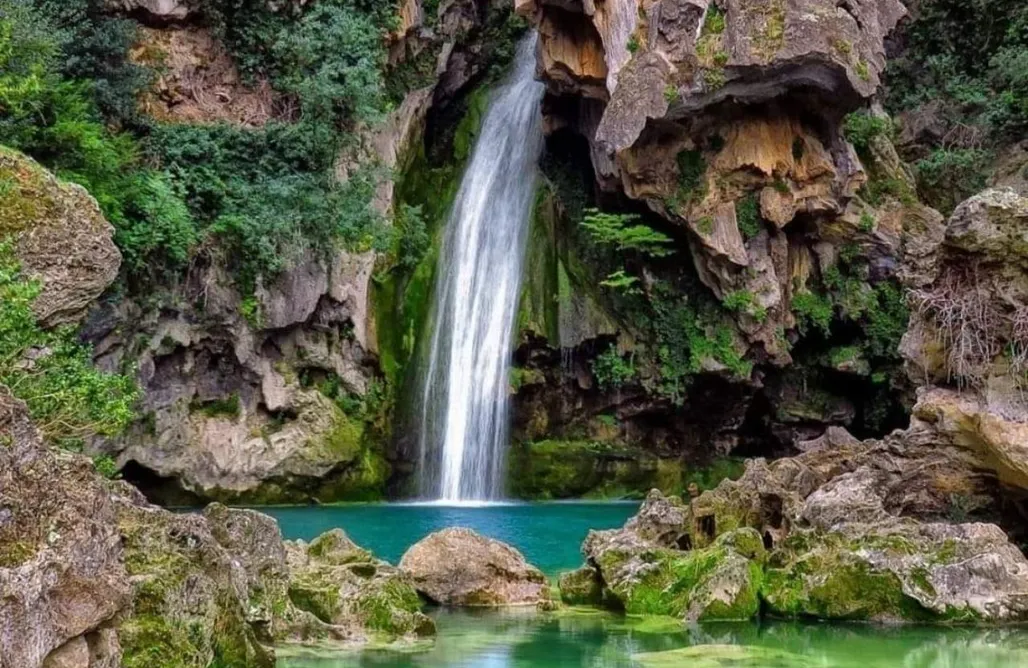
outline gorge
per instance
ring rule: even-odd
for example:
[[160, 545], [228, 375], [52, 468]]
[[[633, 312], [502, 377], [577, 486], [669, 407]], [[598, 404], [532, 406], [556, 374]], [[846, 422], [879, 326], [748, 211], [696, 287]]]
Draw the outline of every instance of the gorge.
[[1018, 666], [1028, 663], [1028, 511], [1028, 84], [1028, 8], [1011, 0], [0, 0], [0, 668], [339, 668], [343, 666], [762, 666]]

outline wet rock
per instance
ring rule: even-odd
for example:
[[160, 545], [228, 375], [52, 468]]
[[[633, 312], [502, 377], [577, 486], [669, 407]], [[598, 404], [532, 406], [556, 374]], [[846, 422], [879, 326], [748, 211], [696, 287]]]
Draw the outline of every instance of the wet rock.
[[538, 605], [548, 599], [546, 578], [539, 570], [527, 562], [517, 550], [501, 542], [481, 536], [470, 529], [450, 528], [431, 534], [408, 549], [398, 567], [411, 576], [418, 591], [434, 603], [457, 607], [494, 607], [528, 605]]
[[287, 544], [290, 579], [287, 596], [297, 608], [310, 613], [326, 626], [332, 636], [349, 640], [382, 637], [389, 639], [407, 636], [427, 636], [435, 633], [434, 622], [420, 611], [421, 601], [409, 576], [357, 546], [341, 530], [337, 529], [320, 536], [309, 544], [299, 541]]
[[[687, 621], [744, 620], [754, 617], [759, 611], [758, 594], [762, 578], [763, 547], [759, 535], [750, 528], [724, 534], [710, 547], [694, 550], [669, 549], [614, 533], [605, 540], [593, 540], [588, 543], [587, 556], [591, 562], [597, 564], [610, 597], [618, 601], [628, 614], [660, 615], [676, 617]], [[625, 534], [632, 531], [626, 527]]]
[[0, 147], [0, 180], [14, 185], [0, 197], [0, 235], [15, 234], [14, 251], [24, 273], [40, 283], [40, 292], [33, 305], [33, 311], [42, 324], [49, 326], [76, 322], [84, 316], [88, 308], [117, 277], [122, 257], [113, 241], [114, 229], [103, 216], [96, 201], [80, 186], [59, 180], [29, 157], [12, 150]]
[[603, 601], [603, 581], [597, 570], [589, 565], [576, 570], [564, 573], [559, 577], [559, 588], [561, 600], [565, 603], [571, 605], [600, 605]]

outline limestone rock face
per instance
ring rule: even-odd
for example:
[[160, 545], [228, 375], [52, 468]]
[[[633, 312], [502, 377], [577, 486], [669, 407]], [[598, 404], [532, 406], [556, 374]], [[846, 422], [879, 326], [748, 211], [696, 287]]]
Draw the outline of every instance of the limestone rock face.
[[984, 191], [959, 205], [946, 224], [944, 236], [922, 255], [921, 272], [923, 279], [912, 294], [912, 317], [900, 347], [911, 382], [921, 385], [914, 410], [914, 427], [935, 433], [940, 442], [972, 451], [982, 466], [996, 473], [1003, 484], [1022, 492], [1028, 488], [1028, 452], [1024, 446], [1028, 428], [1028, 407], [1023, 390], [1025, 354], [1028, 349], [1028, 247], [1025, 230], [1028, 223], [1028, 200], [1011, 189], [991, 189]]
[[0, 148], [0, 179], [14, 185], [0, 197], [0, 238], [13, 233], [15, 253], [26, 275], [39, 282], [41, 290], [32, 307], [36, 316], [46, 327], [79, 321], [90, 305], [117, 277], [122, 257], [113, 241], [114, 229], [103, 216], [96, 201], [80, 186], [60, 181], [29, 157], [5, 148]]
[[432, 534], [410, 547], [401, 560], [399, 568], [411, 576], [418, 591], [432, 601], [442, 605], [461, 607], [488, 607], [536, 605], [546, 601], [548, 596], [545, 576], [535, 567], [527, 563], [522, 555], [509, 545], [482, 536], [468, 529], [450, 528]]
[[193, 16], [198, 4], [193, 0], [105, 0], [108, 8], [112, 10], [139, 15], [144, 21], [159, 25], [165, 25], [171, 23], [181, 23]]
[[287, 544], [290, 577], [288, 597], [297, 608], [311, 614], [333, 637], [350, 640], [381, 636], [388, 638], [425, 636], [435, 634], [434, 622], [420, 611], [421, 601], [409, 576], [357, 546], [341, 530], [337, 529], [320, 536], [309, 544], [300, 541]]
[[118, 663], [122, 655], [115, 636], [112, 643], [104, 642], [117, 623], [116, 616], [130, 604], [131, 589], [122, 559], [122, 551], [111, 499], [88, 459], [50, 454], [42, 444], [21, 403], [13, 399], [6, 388], [0, 387], [0, 508], [0, 629], [0, 665], [22, 668], [38, 668], [46, 662], [56, 665], [80, 658], [90, 646], [106, 646], [106, 663], [85, 661], [71, 664], [91, 668]]
[[583, 547], [589, 566], [600, 576], [604, 598], [613, 597], [628, 610], [648, 614], [670, 614], [684, 619], [745, 618], [754, 614], [762, 603], [776, 616], [920, 622], [1010, 622], [1028, 619], [1028, 560], [997, 525], [952, 521], [954, 497], [987, 504], [998, 494], [996, 474], [989, 473], [988, 454], [958, 442], [942, 440], [936, 425], [915, 420], [908, 432], [897, 432], [883, 441], [858, 441], [839, 428], [814, 441], [800, 444], [801, 455], [772, 462], [752, 460], [739, 481], [727, 481], [687, 503], [654, 492], [622, 530], [591, 532]]
[[[159, 308], [141, 300], [96, 306], [86, 324], [86, 338], [94, 344], [98, 366], [109, 370], [135, 364], [142, 393], [141, 420], [121, 438], [89, 444], [93, 452], [110, 454], [153, 499], [179, 505], [211, 501], [265, 503], [381, 498], [392, 469], [386, 458], [386, 437], [370, 438], [363, 418], [344, 415], [332, 401], [340, 397], [359, 407], [371, 389], [380, 387], [377, 328], [371, 303], [372, 279], [378, 253], [339, 251], [329, 256], [302, 254], [277, 276], [259, 279], [252, 295], [243, 295], [218, 257], [198, 258], [182, 281], [156, 296]], [[443, 107], [491, 64], [484, 23], [503, 15], [472, 0], [436, 4], [437, 16], [427, 18], [423, 2], [398, 3], [398, 29], [387, 37], [391, 66], [436, 64], [424, 87], [410, 92], [382, 123], [359, 127], [337, 161], [335, 175], [342, 182], [352, 177], [361, 165], [379, 164], [373, 208], [388, 220], [393, 201], [393, 171], [421, 135], [430, 107]], [[257, 128], [271, 119], [278, 107], [269, 86], [245, 87], [224, 46], [197, 19], [202, 4], [189, 0], [119, 0], [112, 6], [147, 22], [133, 53], [137, 60], [159, 59], [161, 75], [142, 101], [143, 111], [161, 120], [193, 123], [226, 122]], [[307, 0], [292, 0], [270, 4], [274, 11], [297, 11]], [[331, 386], [333, 397], [322, 396], [317, 388]]]
[[386, 640], [435, 632], [431, 620], [420, 612], [421, 602], [408, 576], [352, 544], [341, 532], [329, 533], [310, 544], [284, 544], [276, 521], [264, 514], [212, 504], [202, 513], [173, 513], [149, 504], [130, 484], [102, 480], [87, 457], [48, 451], [27, 417], [25, 407], [0, 388], [0, 573], [0, 664], [6, 668], [111, 668], [152, 665], [153, 659], [184, 668], [271, 668], [274, 664], [273, 642], [309, 640], [361, 642], [373, 637]]

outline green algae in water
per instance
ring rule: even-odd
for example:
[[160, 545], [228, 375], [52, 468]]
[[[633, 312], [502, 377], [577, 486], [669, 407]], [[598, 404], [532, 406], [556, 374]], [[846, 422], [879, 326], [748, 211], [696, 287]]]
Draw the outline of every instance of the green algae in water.
[[378, 646], [370, 649], [345, 651], [282, 649], [277, 668], [739, 668], [1002, 668], [1028, 667], [1028, 632], [1018, 629], [953, 629], [786, 623], [758, 624], [711, 624], [688, 627], [667, 619], [631, 618], [593, 611], [566, 610], [551, 615], [526, 611], [470, 613], [438, 610], [435, 615], [439, 630], [437, 640], [410, 645]]

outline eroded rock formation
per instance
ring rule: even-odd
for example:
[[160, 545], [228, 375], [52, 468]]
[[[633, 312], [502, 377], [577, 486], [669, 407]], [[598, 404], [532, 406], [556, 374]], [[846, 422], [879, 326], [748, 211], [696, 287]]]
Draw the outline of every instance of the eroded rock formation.
[[432, 633], [435, 627], [420, 611], [421, 602], [407, 577], [356, 546], [337, 531], [309, 544], [284, 544], [276, 521], [260, 513], [212, 505], [201, 514], [173, 513], [150, 504], [129, 484], [101, 479], [89, 458], [48, 449], [42, 444], [22, 405], [0, 387], [0, 500], [5, 512], [0, 531], [0, 665], [22, 668], [148, 666], [155, 660], [186, 667], [269, 668], [274, 665], [274, 642], [315, 640], [350, 643]]
[[[401, 329], [384, 310], [385, 323], [374, 321], [372, 274], [388, 270], [380, 253], [338, 251], [326, 255], [309, 252], [288, 259], [275, 277], [257, 281], [252, 294], [244, 294], [227, 270], [230, 260], [216, 250], [198, 253], [182, 281], [158, 287], [156, 296], [104, 301], [93, 309], [84, 334], [95, 347], [98, 366], [108, 370], [136, 367], [142, 392], [141, 419], [121, 438], [91, 443], [92, 451], [112, 455], [128, 477], [157, 501], [178, 503], [204, 501], [295, 502], [381, 498], [392, 468], [387, 460], [393, 400], [399, 383], [380, 361], [380, 329]], [[440, 4], [432, 16], [416, 1], [402, 3], [397, 29], [389, 34], [388, 75], [403, 94], [384, 122], [359, 125], [335, 164], [339, 182], [374, 171], [376, 212], [387, 219], [392, 215], [394, 188], [392, 173], [418, 147], [430, 108], [436, 113], [463, 97], [502, 54], [490, 40], [509, 12], [505, 3], [464, 1]], [[210, 124], [227, 122], [246, 131], [295, 120], [294, 102], [271, 90], [267, 82], [246, 85], [216, 31], [206, 28], [209, 8], [186, 2], [117, 2], [110, 6], [145, 23], [132, 57], [141, 64], [160, 64], [161, 75], [141, 100], [141, 111], [164, 123]], [[269, 4], [271, 11], [289, 15], [305, 3]]]

